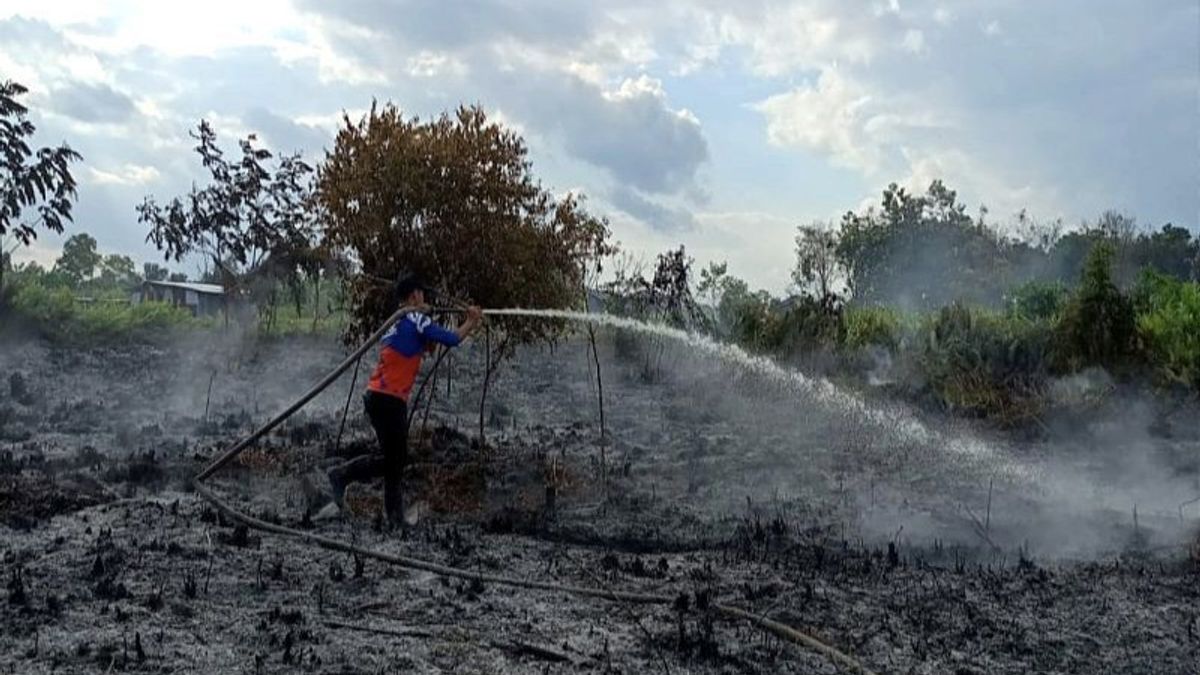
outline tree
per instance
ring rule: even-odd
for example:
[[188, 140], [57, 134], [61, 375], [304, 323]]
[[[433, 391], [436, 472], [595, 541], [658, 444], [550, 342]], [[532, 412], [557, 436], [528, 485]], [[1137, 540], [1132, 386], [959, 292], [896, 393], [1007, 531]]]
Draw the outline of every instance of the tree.
[[[580, 198], [570, 195], [557, 200], [534, 179], [522, 138], [488, 119], [482, 109], [470, 106], [428, 121], [405, 117], [392, 104], [372, 109], [357, 123], [347, 117], [318, 176], [318, 196], [325, 224], [326, 245], [357, 260], [363, 272], [350, 281], [349, 300], [352, 321], [346, 336], [352, 342], [370, 333], [390, 313], [390, 283], [403, 271], [418, 272], [448, 296], [492, 307], [578, 307], [585, 269], [610, 253], [608, 222], [587, 213]], [[563, 327], [555, 321], [490, 321], [502, 334], [493, 349], [557, 336]]]
[[1092, 365], [1110, 367], [1121, 366], [1132, 355], [1136, 333], [1136, 317], [1132, 301], [1122, 293], [1113, 280], [1113, 265], [1116, 254], [1115, 245], [1108, 241], [1101, 241], [1094, 246], [1087, 258], [1077, 291], [1065, 308], [1059, 325], [1056, 343], [1060, 363], [1068, 369], [1076, 369]]
[[[76, 193], [76, 183], [70, 172], [69, 164], [81, 158], [64, 143], [57, 148], [43, 147], [34, 151], [27, 143], [37, 129], [26, 117], [29, 110], [16, 99], [28, 92], [25, 87], [12, 81], [4, 81], [0, 86], [0, 247], [10, 232], [19, 244], [27, 246], [36, 238], [39, 227], [55, 233], [62, 233], [64, 221], [69, 222]], [[3, 285], [4, 260], [7, 256], [0, 249], [0, 289]]]
[[169, 270], [165, 267], [152, 262], [147, 262], [143, 264], [143, 278], [148, 281], [162, 281], [166, 280], [169, 274]]
[[[589, 267], [595, 269], [610, 252], [608, 222], [587, 213], [580, 198], [570, 194], [557, 200], [534, 179], [522, 138], [488, 119], [480, 107], [465, 107], [428, 121], [404, 117], [394, 105], [375, 106], [356, 123], [347, 118], [319, 171], [317, 192], [327, 249], [357, 261], [362, 271], [349, 282], [350, 325], [344, 338], [355, 342], [372, 332], [392, 311], [391, 283], [402, 272], [419, 273], [451, 300], [467, 300], [488, 307], [569, 308], [582, 305], [581, 289]], [[493, 372], [518, 343], [555, 340], [566, 329], [561, 321], [495, 318], [483, 337], [486, 357], [480, 406], [480, 445], [484, 445], [484, 406]]]
[[194, 187], [185, 198], [176, 197], [163, 207], [150, 195], [137, 208], [139, 222], [150, 225], [148, 238], [169, 260], [179, 261], [191, 254], [203, 255], [226, 290], [248, 290], [259, 301], [273, 292], [275, 280], [291, 281], [298, 272], [296, 256], [313, 248], [316, 234], [311, 198], [313, 169], [296, 154], [279, 156], [272, 170], [264, 164], [273, 158], [272, 152], [256, 146], [257, 138], [252, 133], [239, 143], [241, 158], [235, 162], [227, 160], [208, 121], [201, 121], [192, 136], [199, 143], [194, 148], [212, 179], [204, 188]]
[[87, 233], [80, 233], [71, 236], [65, 242], [61, 253], [54, 266], [54, 271], [60, 273], [71, 282], [72, 286], [77, 286], [93, 277], [102, 259], [101, 255], [97, 252], [97, 240]]
[[716, 308], [719, 304], [728, 283], [731, 278], [728, 274], [727, 262], [723, 261], [719, 263], [714, 261], [700, 271], [700, 280], [697, 286], [697, 293], [711, 308]]
[[797, 265], [793, 273], [793, 282], [800, 287], [802, 293], [813, 296], [822, 305], [831, 308], [841, 300], [834, 290], [834, 285], [843, 275], [841, 265], [837, 255], [838, 237], [837, 232], [831, 227], [818, 224], [806, 226], [799, 226], [796, 238]]
[[837, 256], [847, 275], [847, 283], [854, 301], [887, 303], [923, 309], [941, 306], [960, 299], [980, 303], [997, 302], [1009, 285], [1007, 257], [1011, 242], [969, 216], [953, 191], [939, 181], [933, 181], [924, 195], [914, 195], [892, 183], [884, 192], [880, 209], [868, 209], [864, 214], [846, 213], [837, 244]]
[[1200, 252], [1200, 239], [1193, 239], [1189, 230], [1168, 223], [1158, 231], [1141, 235], [1135, 243], [1133, 255], [1139, 270], [1145, 267], [1149, 267], [1180, 280], [1188, 280], [1192, 278], [1193, 266]]
[[764, 290], [752, 292], [744, 280], [728, 274], [726, 263], [710, 263], [709, 267], [701, 271], [697, 291], [713, 309], [713, 330], [720, 337], [754, 349], [766, 349], [769, 330], [776, 301]]
[[125, 287], [140, 280], [136, 270], [136, 266], [133, 260], [128, 256], [116, 254], [110, 254], [103, 257], [99, 265], [100, 275], [98, 281], [103, 286], [111, 288]]

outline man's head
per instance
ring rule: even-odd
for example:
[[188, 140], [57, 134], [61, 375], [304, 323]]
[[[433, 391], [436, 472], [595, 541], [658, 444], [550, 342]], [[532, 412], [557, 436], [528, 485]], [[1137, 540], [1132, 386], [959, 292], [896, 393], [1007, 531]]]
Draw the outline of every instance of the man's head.
[[420, 306], [432, 301], [433, 291], [418, 274], [403, 274], [397, 281], [395, 287], [395, 297], [398, 305], [411, 305]]

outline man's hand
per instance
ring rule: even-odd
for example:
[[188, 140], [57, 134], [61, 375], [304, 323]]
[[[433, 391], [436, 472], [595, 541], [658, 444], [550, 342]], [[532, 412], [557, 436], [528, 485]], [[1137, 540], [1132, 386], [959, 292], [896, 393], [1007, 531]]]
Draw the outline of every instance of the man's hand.
[[483, 314], [482, 309], [478, 306], [472, 305], [467, 308], [465, 314], [464, 318], [456, 330], [457, 334], [459, 335], [460, 339], [464, 339], [472, 334], [482, 322]]

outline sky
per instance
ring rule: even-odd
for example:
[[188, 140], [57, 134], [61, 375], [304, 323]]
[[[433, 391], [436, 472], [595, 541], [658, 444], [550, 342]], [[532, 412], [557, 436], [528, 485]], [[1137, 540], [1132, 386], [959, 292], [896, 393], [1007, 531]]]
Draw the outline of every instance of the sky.
[[[71, 232], [91, 232], [104, 252], [126, 253], [141, 261], [159, 261], [134, 210], [147, 194], [165, 202], [204, 177], [188, 133], [204, 117], [228, 145], [251, 131], [273, 150], [321, 159], [345, 113], [356, 119], [378, 99], [425, 119], [464, 104], [478, 104], [526, 138], [535, 175], [555, 194], [583, 193], [591, 211], [607, 217], [622, 248], [649, 262], [659, 252], [684, 243], [700, 265], [721, 260], [754, 286], [785, 292], [794, 263], [794, 229], [872, 205], [889, 182], [922, 192], [934, 178], [944, 180], [973, 212], [986, 205], [989, 220], [1003, 228], [1022, 208], [1037, 220], [1077, 223], [1114, 208], [1155, 229], [1168, 222], [1195, 230], [1200, 222], [1200, 4], [1193, 0], [993, 0], [615, 1], [539, 0], [209, 0], [205, 3], [125, 0], [0, 0], [0, 77], [26, 84], [39, 145], [67, 142], [85, 157], [74, 169], [81, 185]], [[45, 235], [15, 259], [53, 262], [63, 238]]]

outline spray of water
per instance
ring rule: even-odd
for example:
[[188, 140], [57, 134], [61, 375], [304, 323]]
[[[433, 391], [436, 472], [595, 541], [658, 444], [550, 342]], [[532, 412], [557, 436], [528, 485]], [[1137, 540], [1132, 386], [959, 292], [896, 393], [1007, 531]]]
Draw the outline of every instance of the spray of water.
[[1035, 478], [1030, 468], [1011, 461], [989, 444], [977, 439], [966, 437], [951, 438], [930, 429], [908, 412], [871, 406], [859, 396], [843, 389], [826, 379], [809, 377], [797, 371], [783, 367], [767, 357], [751, 354], [735, 345], [720, 342], [704, 335], [660, 324], [606, 314], [544, 309], [505, 308], [485, 310], [485, 314], [496, 316], [522, 316], [584, 322], [668, 338], [771, 381], [777, 382], [799, 394], [809, 396], [834, 409], [852, 414], [866, 423], [892, 430], [903, 437], [927, 447], [940, 449], [950, 459], [984, 469], [996, 477], [1017, 482], [1027, 482]]

